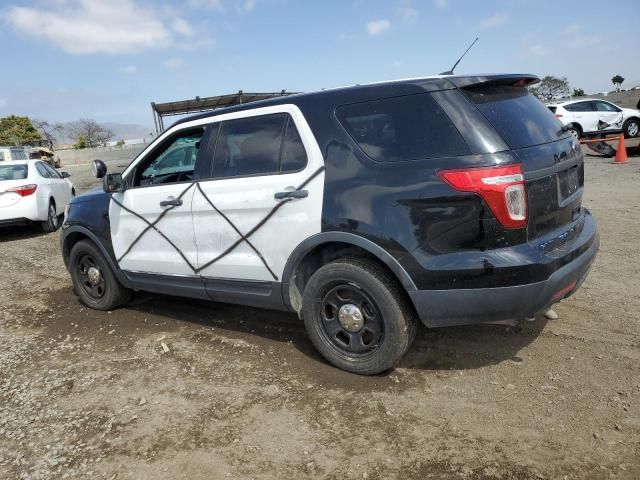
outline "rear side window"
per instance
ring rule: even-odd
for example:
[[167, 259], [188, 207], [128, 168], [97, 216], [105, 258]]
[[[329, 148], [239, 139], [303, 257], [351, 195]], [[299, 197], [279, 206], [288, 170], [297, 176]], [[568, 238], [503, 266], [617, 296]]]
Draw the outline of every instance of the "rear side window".
[[597, 111], [593, 103], [593, 102], [586, 101], [584, 102], [580, 102], [564, 106], [565, 110], [573, 112], [582, 112]]
[[303, 169], [307, 162], [307, 157], [302, 141], [293, 121], [288, 114], [278, 114], [266, 115], [230, 120], [222, 122], [216, 145], [213, 167], [213, 178], [224, 178], [242, 176], [265, 175], [291, 172]]
[[517, 149], [551, 142], [559, 139], [561, 134], [561, 126], [558, 120], [544, 104], [527, 90], [526, 87], [505, 85], [479, 85], [465, 88], [462, 90], [493, 126], [499, 134], [512, 149]]
[[0, 181], [7, 180], [19, 180], [26, 179], [28, 175], [28, 167], [25, 163], [24, 165], [0, 165]]
[[465, 155], [470, 154], [469, 147], [446, 114], [429, 93], [376, 100], [343, 106], [337, 109], [338, 119], [352, 137], [369, 157], [375, 160], [389, 162]]

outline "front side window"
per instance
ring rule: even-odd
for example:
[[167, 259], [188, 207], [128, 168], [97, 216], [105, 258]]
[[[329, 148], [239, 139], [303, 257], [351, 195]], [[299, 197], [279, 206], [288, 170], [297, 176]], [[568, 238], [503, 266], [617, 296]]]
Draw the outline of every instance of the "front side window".
[[469, 147], [444, 111], [429, 93], [376, 100], [343, 106], [337, 109], [338, 118], [347, 131], [369, 157], [375, 160], [389, 162], [465, 155], [470, 154]]
[[43, 163], [37, 161], [36, 165], [36, 169], [39, 174], [42, 178], [52, 178], [50, 174], [45, 167]]
[[147, 158], [143, 160], [141, 165], [136, 169], [137, 173], [133, 186], [138, 186], [173, 183], [192, 180], [198, 152], [203, 134], [203, 128], [198, 128], [176, 134], [168, 139]]
[[282, 113], [229, 120], [222, 122], [216, 144], [213, 166], [213, 178], [223, 178], [243, 176], [266, 175], [299, 171], [306, 165], [307, 158], [302, 141], [293, 121], [289, 115]]
[[620, 109], [609, 103], [608, 102], [598, 101], [599, 102], [595, 102], [597, 110], [601, 112], [611, 112], [616, 113], [620, 111]]
[[54, 178], [61, 179], [62, 177], [59, 173], [58, 171], [57, 171], [47, 163], [43, 163], [41, 164], [49, 174], [50, 178]]

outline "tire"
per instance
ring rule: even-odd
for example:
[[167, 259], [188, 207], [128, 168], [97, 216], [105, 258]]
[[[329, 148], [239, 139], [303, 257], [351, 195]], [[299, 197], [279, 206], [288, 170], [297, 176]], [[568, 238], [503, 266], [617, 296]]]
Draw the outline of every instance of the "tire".
[[59, 218], [56, 211], [56, 207], [54, 201], [50, 200], [47, 211], [47, 220], [41, 223], [42, 230], [46, 233], [50, 233], [56, 231], [59, 227]]
[[[120, 284], [106, 260], [95, 244], [87, 240], [82, 240], [75, 244], [70, 252], [69, 267], [75, 291], [82, 303], [93, 309], [100, 310], [110, 310], [125, 303], [130, 299], [131, 291]], [[94, 271], [90, 271], [92, 267], [97, 269], [97, 278]]]
[[[321, 267], [310, 278], [303, 293], [302, 314], [306, 329], [315, 347], [328, 362], [341, 369], [363, 375], [374, 375], [394, 367], [409, 349], [415, 338], [417, 327], [416, 316], [402, 288], [392, 276], [374, 263], [354, 258], [346, 258]], [[359, 307], [353, 314], [353, 306]], [[354, 317], [358, 323], [353, 325]], [[359, 326], [359, 331], [354, 331]]]
[[640, 120], [635, 118], [631, 118], [626, 121], [623, 125], [623, 131], [625, 138], [634, 138], [640, 136]]

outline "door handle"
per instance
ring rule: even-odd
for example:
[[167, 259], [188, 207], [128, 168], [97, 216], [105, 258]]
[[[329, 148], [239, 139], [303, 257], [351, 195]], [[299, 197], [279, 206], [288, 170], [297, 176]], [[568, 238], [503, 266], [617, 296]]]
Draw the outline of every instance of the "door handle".
[[308, 197], [309, 193], [307, 190], [289, 190], [285, 191], [278, 192], [274, 194], [274, 198], [277, 200], [288, 198], [304, 198]]
[[174, 199], [176, 198], [169, 197], [169, 198], [160, 202], [160, 206], [162, 207], [173, 206], [181, 206], [183, 203], [181, 199], [180, 198]]

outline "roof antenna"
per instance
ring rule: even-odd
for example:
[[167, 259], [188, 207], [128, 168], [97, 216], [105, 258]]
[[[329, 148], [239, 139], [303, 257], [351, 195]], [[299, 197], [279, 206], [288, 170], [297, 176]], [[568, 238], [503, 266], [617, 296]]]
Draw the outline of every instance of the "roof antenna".
[[440, 75], [453, 75], [455, 69], [459, 63], [462, 59], [478, 40], [479, 38], [480, 37], [476, 37], [475, 39], [467, 49], [462, 55], [455, 63], [452, 68], [448, 71], [440, 73]]

